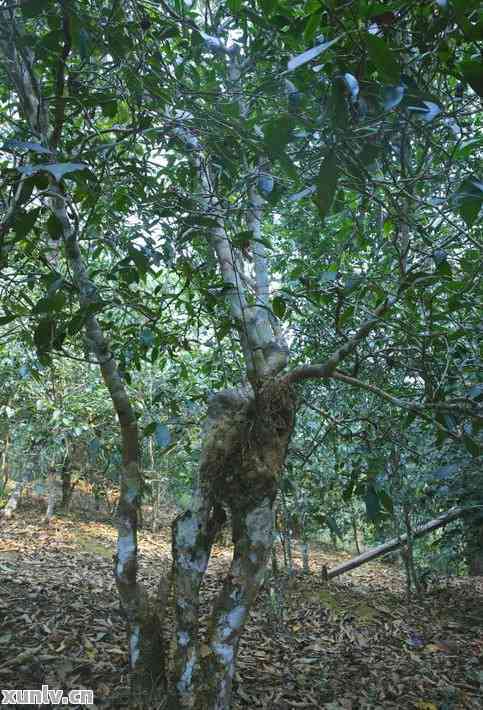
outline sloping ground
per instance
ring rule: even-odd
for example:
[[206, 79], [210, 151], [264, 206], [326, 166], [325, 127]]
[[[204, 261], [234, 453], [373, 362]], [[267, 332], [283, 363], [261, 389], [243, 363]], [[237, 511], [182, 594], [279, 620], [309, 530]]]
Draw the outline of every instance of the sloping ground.
[[[483, 580], [460, 579], [428, 592], [424, 601], [409, 603], [405, 598], [403, 581], [396, 570], [373, 562], [324, 586], [318, 572], [325, 563], [330, 569], [348, 556], [341, 554], [325, 554], [320, 551], [312, 556], [312, 576], [297, 575], [289, 581], [281, 577], [261, 594], [241, 644], [237, 681], [235, 709], [257, 708], [280, 710], [298, 709], [367, 710], [412, 708], [422, 710], [470, 710], [482, 707], [483, 667]], [[126, 656], [123, 626], [111, 572], [116, 530], [106, 523], [81, 521], [72, 517], [56, 518], [48, 529], [42, 524], [40, 511], [30, 507], [0, 529], [0, 688], [33, 688], [93, 688], [97, 707], [130, 707], [126, 695]], [[169, 537], [166, 530], [161, 535], [141, 534], [141, 577], [154, 590], [161, 569], [169, 564]], [[216, 547], [204, 590], [205, 612], [229, 563], [229, 550]]]

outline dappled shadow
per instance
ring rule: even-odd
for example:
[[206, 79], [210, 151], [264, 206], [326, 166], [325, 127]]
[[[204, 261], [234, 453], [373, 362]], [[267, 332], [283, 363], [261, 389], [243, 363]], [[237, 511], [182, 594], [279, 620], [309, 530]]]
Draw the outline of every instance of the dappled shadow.
[[[420, 601], [406, 599], [404, 581], [398, 571], [381, 563], [370, 563], [325, 585], [319, 572], [323, 563], [330, 567], [346, 559], [349, 555], [316, 550], [311, 561], [312, 575], [300, 574], [300, 561], [295, 554], [297, 572], [291, 580], [282, 575], [266, 583], [253, 610], [241, 643], [234, 708], [288, 709], [295, 708], [361, 709], [386, 708], [433, 708], [474, 709], [481, 707], [479, 687], [482, 677], [483, 639], [481, 631], [483, 580], [457, 579], [430, 592]], [[99, 707], [127, 707], [127, 660], [124, 627], [112, 574], [112, 558], [115, 548], [115, 529], [106, 522], [57, 518], [47, 529], [33, 510], [26, 510], [1, 529], [0, 558], [1, 585], [0, 608], [3, 624], [0, 634], [0, 688], [26, 687], [93, 688]], [[170, 541], [165, 530], [162, 536], [141, 532], [140, 577], [154, 591], [160, 576], [170, 565]], [[202, 591], [204, 619], [228, 567], [231, 555], [230, 548], [216, 546]]]

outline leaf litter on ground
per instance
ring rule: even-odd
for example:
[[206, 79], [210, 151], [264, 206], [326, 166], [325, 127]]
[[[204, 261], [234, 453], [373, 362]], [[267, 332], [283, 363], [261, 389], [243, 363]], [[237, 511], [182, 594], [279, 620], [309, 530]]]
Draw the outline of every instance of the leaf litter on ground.
[[[417, 710], [475, 710], [482, 707], [483, 669], [483, 578], [453, 578], [429, 591], [421, 600], [407, 600], [403, 577], [397, 568], [375, 561], [326, 584], [320, 573], [325, 564], [329, 569], [349, 558], [348, 553], [313, 547], [310, 575], [301, 574], [302, 559], [295, 553], [295, 574], [291, 577], [281, 574], [266, 582], [253, 609], [241, 642], [235, 686], [234, 709], [290, 710], [296, 708], [338, 710], [412, 709]], [[1, 524], [0, 541], [0, 688], [40, 688], [43, 684], [62, 689], [93, 688], [96, 707], [129, 707], [127, 656], [124, 626], [111, 569], [117, 531], [108, 520], [88, 520], [73, 516], [56, 517], [47, 528], [38, 509], [24, 509], [11, 521]], [[154, 593], [160, 576], [170, 565], [169, 527], [156, 534], [140, 531], [140, 578]], [[219, 589], [230, 562], [230, 547], [215, 546], [202, 591], [202, 630], [206, 627], [210, 606]]]

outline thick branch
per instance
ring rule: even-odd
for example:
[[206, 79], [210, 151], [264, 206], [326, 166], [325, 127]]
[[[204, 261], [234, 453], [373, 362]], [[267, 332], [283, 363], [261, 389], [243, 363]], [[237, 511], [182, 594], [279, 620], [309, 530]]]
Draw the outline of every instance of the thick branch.
[[[238, 328], [250, 378], [258, 379], [279, 371], [285, 366], [287, 357], [287, 348], [277, 342], [270, 321], [269, 308], [257, 299], [259, 306], [254, 306], [248, 303], [245, 281], [239, 272], [235, 251], [225, 230], [223, 209], [215, 193], [209, 165], [202, 152], [202, 145], [186, 124], [186, 120], [192, 117], [187, 112], [178, 112], [174, 117], [173, 132], [188, 150], [204, 193], [201, 199], [205, 214], [216, 220], [218, 224], [210, 229], [211, 240], [224, 282], [228, 286], [227, 297], [232, 316]], [[268, 300], [268, 274], [265, 254], [261, 252], [257, 255], [256, 286], [264, 301]], [[254, 225], [259, 235], [260, 225]], [[259, 213], [256, 218], [259, 223]]]

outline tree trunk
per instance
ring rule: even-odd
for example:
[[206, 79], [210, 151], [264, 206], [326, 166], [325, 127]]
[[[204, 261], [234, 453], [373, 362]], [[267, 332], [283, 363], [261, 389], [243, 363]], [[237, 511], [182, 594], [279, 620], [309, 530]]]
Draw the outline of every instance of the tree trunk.
[[414, 588], [417, 597], [420, 597], [422, 592], [416, 567], [414, 552], [414, 538], [408, 503], [404, 501], [403, 506], [404, 519], [406, 530], [406, 544], [402, 549], [403, 555], [406, 559], [407, 571], [409, 574], [409, 591]]
[[310, 574], [310, 563], [309, 548], [309, 544], [307, 540], [302, 540], [300, 544], [302, 556], [302, 566], [304, 574]]
[[[295, 406], [291, 390], [270, 379], [254, 395], [245, 389], [222, 391], [210, 403], [196, 494], [192, 508], [177, 519], [173, 526], [173, 575], [176, 628], [176, 646], [170, 708], [198, 710], [227, 710], [231, 705], [232, 686], [239, 643], [250, 609], [263, 582], [272, 547], [273, 527], [273, 508], [280, 473], [284, 464], [288, 442], [294, 425]], [[232, 563], [221, 590], [214, 604], [205, 643], [201, 644], [199, 637], [199, 591], [208, 562], [214, 537], [226, 520], [226, 511], [230, 512], [234, 549]]]
[[55, 471], [50, 471], [48, 475], [47, 486], [47, 506], [45, 520], [48, 524], [52, 518], [54, 514], [56, 501], [57, 498], [56, 481]]
[[359, 556], [361, 552], [359, 541], [359, 537], [358, 532], [356, 515], [354, 509], [353, 503], [351, 498], [351, 523], [356, 551]]
[[3, 481], [3, 484], [6, 485], [9, 479], [8, 458], [8, 452], [10, 444], [10, 437], [8, 433], [7, 433], [4, 440], [4, 444], [0, 460], [0, 475]]
[[15, 487], [10, 497], [2, 511], [2, 516], [6, 519], [12, 518], [18, 506], [23, 490], [27, 483], [27, 477], [16, 483]]
[[209, 654], [207, 655], [206, 672], [207, 682], [198, 706], [202, 710], [224, 710], [231, 707], [232, 685], [240, 639], [249, 613], [264, 579], [272, 545], [273, 519], [273, 496], [269, 496], [245, 508], [234, 512], [233, 525], [234, 551], [233, 560], [222, 590], [216, 600], [211, 620], [208, 641]]
[[282, 510], [282, 541], [285, 566], [289, 575], [293, 575], [293, 567], [292, 544], [291, 532], [289, 518], [290, 517], [287, 509], [284, 495], [282, 490], [281, 496]]
[[62, 495], [61, 502], [61, 506], [64, 510], [68, 511], [70, 507], [71, 499], [75, 484], [72, 483], [71, 472], [70, 466], [71, 462], [69, 456], [66, 456], [64, 460], [61, 472]]
[[473, 516], [469, 516], [465, 522], [467, 543], [466, 554], [469, 576], [483, 576], [483, 515], [481, 512]]

